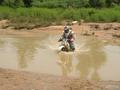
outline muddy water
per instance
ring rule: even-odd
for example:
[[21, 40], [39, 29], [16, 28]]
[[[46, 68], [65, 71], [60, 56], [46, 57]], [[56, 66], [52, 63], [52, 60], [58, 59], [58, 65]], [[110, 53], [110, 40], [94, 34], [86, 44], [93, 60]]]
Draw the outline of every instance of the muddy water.
[[55, 35], [44, 33], [39, 34], [41, 35], [29, 37], [11, 36], [1, 36], [0, 39], [0, 67], [5, 68], [28, 71], [39, 73], [45, 73], [54, 75], [65, 76], [69, 76], [78, 77], [82, 79], [102, 80], [120, 80], [120, 69], [119, 71], [120, 65], [120, 46], [114, 45], [105, 44], [103, 41], [95, 39], [94, 37], [85, 37], [78, 35], [77, 34], [76, 45], [76, 51], [74, 52], [59, 52], [58, 49], [59, 44], [57, 41], [60, 36], [61, 35]]

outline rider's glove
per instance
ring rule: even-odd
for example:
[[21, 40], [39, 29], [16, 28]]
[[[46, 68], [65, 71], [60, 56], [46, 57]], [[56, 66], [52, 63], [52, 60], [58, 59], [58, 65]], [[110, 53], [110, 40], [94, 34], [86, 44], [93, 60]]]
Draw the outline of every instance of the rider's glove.
[[73, 39], [69, 40], [72, 42], [75, 40]]
[[62, 39], [59, 39], [58, 42], [62, 41]]

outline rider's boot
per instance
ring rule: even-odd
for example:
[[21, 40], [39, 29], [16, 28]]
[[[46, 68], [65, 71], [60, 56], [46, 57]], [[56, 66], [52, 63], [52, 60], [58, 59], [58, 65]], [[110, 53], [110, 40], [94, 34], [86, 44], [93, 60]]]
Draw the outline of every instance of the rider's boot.
[[69, 43], [70, 47], [70, 51], [75, 51], [75, 46], [73, 42], [71, 42]]

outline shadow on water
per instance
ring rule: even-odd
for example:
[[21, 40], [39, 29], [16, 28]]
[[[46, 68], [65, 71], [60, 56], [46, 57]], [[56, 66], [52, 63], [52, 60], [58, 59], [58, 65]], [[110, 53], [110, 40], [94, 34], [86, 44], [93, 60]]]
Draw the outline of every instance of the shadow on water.
[[104, 51], [102, 51], [103, 45], [100, 41], [96, 40], [93, 39], [95, 38], [90, 38], [92, 39], [88, 39], [85, 46], [90, 49], [89, 50], [89, 51], [85, 53], [81, 53], [77, 54], [78, 63], [76, 67], [76, 68], [79, 72], [80, 78], [83, 79], [88, 79], [97, 80], [101, 80], [101, 78], [100, 78], [98, 70], [100, 69], [103, 64], [105, 64], [106, 60], [106, 57]]

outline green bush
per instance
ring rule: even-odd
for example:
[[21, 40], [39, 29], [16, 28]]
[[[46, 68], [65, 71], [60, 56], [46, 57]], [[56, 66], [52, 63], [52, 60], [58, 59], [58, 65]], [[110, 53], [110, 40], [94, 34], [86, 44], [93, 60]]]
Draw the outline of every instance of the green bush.
[[[87, 22], [120, 22], [120, 13], [119, 11], [120, 7], [116, 6], [118, 7], [110, 8], [104, 8], [100, 9], [90, 8], [80, 8], [82, 9], [72, 8], [67, 9], [59, 8], [54, 8], [50, 9], [46, 8], [35, 8], [37, 7], [25, 8], [21, 7], [17, 8], [1, 7], [0, 8], [0, 19], [9, 19], [12, 23], [13, 24], [17, 26], [17, 25], [19, 26], [23, 26], [23, 25], [27, 27], [27, 26], [31, 25], [35, 26], [34, 25], [44, 26], [51, 25], [53, 23], [59, 23], [59, 24], [63, 21], [71, 21], [75, 20], [80, 21], [82, 19], [83, 19]], [[19, 24], [21, 25], [18, 25]]]
[[2, 4], [5, 6], [8, 6], [13, 8], [17, 7], [21, 7], [25, 5], [24, 4], [22, 0], [3, 0]]
[[120, 2], [120, 0], [0, 0], [0, 5], [3, 5], [11, 7], [24, 7], [22, 6], [27, 7], [33, 7], [31, 6], [36, 7], [52, 8], [77, 8], [90, 7], [99, 8], [108, 7], [117, 6], [115, 5], [119, 6]]

